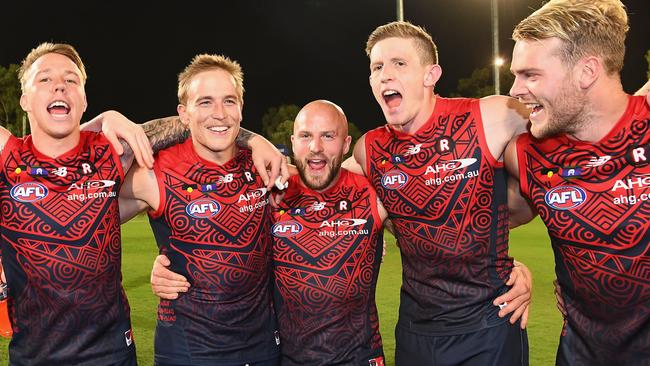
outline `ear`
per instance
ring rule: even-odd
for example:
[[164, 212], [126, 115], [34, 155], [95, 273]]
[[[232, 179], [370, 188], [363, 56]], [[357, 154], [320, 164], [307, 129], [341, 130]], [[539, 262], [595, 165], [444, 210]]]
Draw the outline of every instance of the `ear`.
[[86, 112], [88, 104], [87, 101], [87, 97], [85, 93], [84, 94], [84, 101], [83, 112]]
[[24, 112], [30, 112], [29, 105], [29, 100], [27, 95], [26, 94], [22, 94], [20, 98], [20, 105]]
[[442, 70], [439, 64], [434, 64], [432, 65], [428, 65], [425, 67], [424, 84], [425, 87], [434, 87], [442, 75]]
[[295, 137], [293, 134], [290, 136], [292, 151], [294, 154], [295, 156], [295, 145], [296, 147], [295, 141]]
[[189, 118], [186, 112], [186, 106], [182, 104], [179, 104], [177, 107], [177, 111], [179, 115], [180, 120], [184, 125], [188, 126], [189, 124]]
[[602, 61], [599, 57], [593, 56], [586, 56], [577, 63], [576, 68], [577, 78], [579, 85], [581, 89], [587, 89], [591, 87], [605, 71], [603, 67]]
[[347, 154], [349, 151], [352, 140], [352, 137], [348, 135], [345, 139], [343, 155]]

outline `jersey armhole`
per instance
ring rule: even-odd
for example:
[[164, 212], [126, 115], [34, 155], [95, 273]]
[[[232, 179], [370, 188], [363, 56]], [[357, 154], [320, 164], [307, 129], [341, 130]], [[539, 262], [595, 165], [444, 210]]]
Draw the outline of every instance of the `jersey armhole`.
[[526, 168], [525, 159], [525, 149], [529, 142], [529, 137], [528, 139], [526, 132], [516, 138], [515, 145], [516, 149], [517, 161], [517, 165], [519, 176], [519, 187], [522, 193], [526, 198], [530, 198], [530, 193], [528, 189], [528, 185]]
[[159, 203], [157, 211], [151, 209], [147, 211], [148, 216], [153, 219], [160, 218], [164, 213], [164, 208], [166, 204], [166, 200], [165, 199], [166, 195], [165, 190], [165, 186], [161, 183], [163, 180], [163, 175], [159, 164], [158, 163], [158, 157], [156, 157], [154, 164], [153, 172], [154, 172], [156, 180], [156, 184], [158, 185], [159, 197]]
[[475, 117], [477, 128], [478, 138], [479, 144], [488, 162], [494, 167], [498, 168], [502, 168], [504, 165], [503, 161], [498, 161], [492, 154], [490, 150], [487, 142], [486, 133], [482, 119], [482, 116], [480, 108], [480, 99], [471, 99], [471, 112]]

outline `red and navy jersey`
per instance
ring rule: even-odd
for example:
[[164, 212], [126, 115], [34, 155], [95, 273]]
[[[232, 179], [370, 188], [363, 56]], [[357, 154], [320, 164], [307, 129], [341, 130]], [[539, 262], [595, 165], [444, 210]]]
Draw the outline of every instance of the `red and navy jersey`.
[[507, 290], [505, 284], [512, 267], [512, 260], [508, 255], [508, 218], [505, 170], [502, 163], [495, 160], [488, 149], [477, 99], [451, 99], [436, 97], [435, 109], [427, 122], [414, 134], [401, 133], [387, 125], [368, 132], [365, 137], [367, 165], [366, 171], [393, 223], [402, 256], [403, 280], [398, 325], [422, 334], [441, 335], [470, 332], [504, 322], [497, 315], [499, 308], [492, 305], [493, 299]]
[[192, 138], [187, 141], [159, 152], [154, 167], [160, 193], [160, 204], [158, 210], [150, 213], [150, 221], [159, 249], [171, 259], [171, 271], [184, 275], [191, 284], [189, 292], [181, 295], [176, 301], [161, 300], [158, 310], [158, 321], [155, 340], [155, 360], [166, 364], [211, 365], [217, 362], [248, 363], [276, 357], [279, 352], [279, 341], [271, 299], [270, 262], [271, 238], [268, 194], [260, 177], [256, 174], [249, 150], [241, 150], [227, 163], [220, 165], [201, 159], [194, 150]]
[[627, 110], [607, 136], [595, 143], [577, 141], [565, 135], [543, 140], [535, 140], [528, 133], [519, 137], [517, 146], [521, 191], [531, 201], [547, 227], [555, 256], [557, 277], [561, 287], [567, 311], [567, 320], [574, 332], [588, 347], [573, 350], [583, 356], [588, 364], [599, 364], [598, 360], [610, 359], [625, 363], [629, 357], [650, 360], [650, 168], [650, 108], [646, 105], [645, 97], [630, 97]]
[[340, 177], [333, 187], [319, 193], [301, 185], [299, 176], [293, 176], [289, 182], [289, 187], [279, 209], [274, 210], [273, 242], [273, 256], [275, 283], [275, 301], [282, 340], [282, 365], [374, 365], [383, 365], [383, 354], [375, 298], [375, 290], [382, 254], [383, 235], [382, 222], [377, 210], [377, 195], [366, 178], [341, 169]]
[[118, 363], [136, 353], [131, 330], [129, 306], [121, 284], [121, 237], [117, 194], [123, 181], [123, 173], [119, 157], [102, 134], [82, 132], [79, 143], [75, 148], [56, 158], [50, 158], [37, 151], [30, 136], [21, 139], [10, 137], [0, 156], [2, 169], [0, 173], [2, 260], [9, 288], [10, 301], [9, 305], [14, 334], [9, 347], [10, 364], [15, 365], [94, 365]]

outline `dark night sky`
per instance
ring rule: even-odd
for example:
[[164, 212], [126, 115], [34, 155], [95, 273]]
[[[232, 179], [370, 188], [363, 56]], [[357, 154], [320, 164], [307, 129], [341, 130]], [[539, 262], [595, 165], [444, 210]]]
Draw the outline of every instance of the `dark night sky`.
[[[117, 109], [135, 121], [175, 114], [177, 75], [197, 53], [222, 53], [240, 62], [244, 70], [246, 87], [243, 126], [259, 131], [261, 117], [269, 107], [281, 104], [303, 104], [314, 99], [329, 99], [342, 106], [350, 120], [364, 130], [382, 123], [382, 115], [372, 96], [368, 83], [368, 62], [364, 49], [368, 34], [377, 26], [396, 19], [395, 0], [271, 0], [211, 1], [175, 1], [173, 6], [151, 1], [86, 1], [80, 2], [34, 2], [18, 5], [18, 1], [2, 5], [0, 65], [19, 63], [31, 48], [44, 41], [67, 42], [75, 46], [84, 60], [89, 76], [86, 87], [89, 103], [86, 120], [106, 109]], [[405, 19], [426, 27], [439, 47], [443, 75], [435, 91], [445, 96], [455, 90], [459, 78], [469, 76], [474, 68], [489, 65], [491, 57], [490, 0], [404, 0]], [[633, 92], [645, 82], [647, 66], [643, 56], [650, 47], [647, 24], [650, 19], [650, 0], [624, 0], [630, 16], [631, 31], [628, 36], [623, 82], [626, 91]], [[499, 0], [501, 53], [509, 58], [512, 50], [511, 31], [516, 23], [542, 4], [542, 0]]]

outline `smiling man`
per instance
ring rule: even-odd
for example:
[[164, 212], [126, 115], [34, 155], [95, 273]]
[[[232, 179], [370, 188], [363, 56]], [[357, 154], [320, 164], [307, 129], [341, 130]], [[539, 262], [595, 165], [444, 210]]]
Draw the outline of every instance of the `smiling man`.
[[506, 164], [516, 182], [509, 200], [521, 209], [512, 218], [518, 223], [528, 222], [538, 213], [547, 227], [555, 256], [555, 268], [566, 311], [566, 316], [556, 359], [556, 365], [648, 365], [650, 361], [650, 239], [650, 206], [647, 177], [650, 172], [650, 110], [643, 96], [630, 96], [623, 91], [620, 75], [623, 64], [628, 20], [624, 5], [618, 0], [552, 0], [517, 25], [513, 33], [515, 44], [511, 68], [516, 77], [510, 93], [532, 109], [530, 133], [523, 135], [508, 146]]
[[127, 299], [121, 285], [121, 238], [117, 195], [134, 154], [129, 152], [120, 156], [102, 133], [80, 132], [80, 120], [87, 106], [85, 90], [86, 74], [82, 60], [71, 45], [43, 43], [31, 51], [22, 63], [19, 74], [23, 93], [19, 103], [28, 115], [32, 134], [23, 138], [13, 137], [5, 128], [0, 128], [0, 192], [2, 211], [2, 262], [8, 283], [10, 312], [14, 333], [9, 348], [9, 365], [136, 365], [136, 360]]
[[279, 357], [279, 342], [272, 305], [270, 287], [270, 216], [267, 189], [254, 168], [250, 150], [238, 148], [235, 143], [242, 117], [243, 95], [243, 75], [239, 64], [223, 56], [197, 55], [179, 76], [178, 93], [179, 104], [177, 109], [182, 122], [190, 127], [190, 139], [159, 152], [153, 169], [134, 169], [128, 174], [121, 196], [120, 207], [125, 218], [148, 208], [152, 229], [161, 252], [167, 254], [172, 263], [171, 269], [187, 278], [191, 286], [187, 293], [175, 300], [160, 300], [155, 340], [155, 365], [276, 365]]

